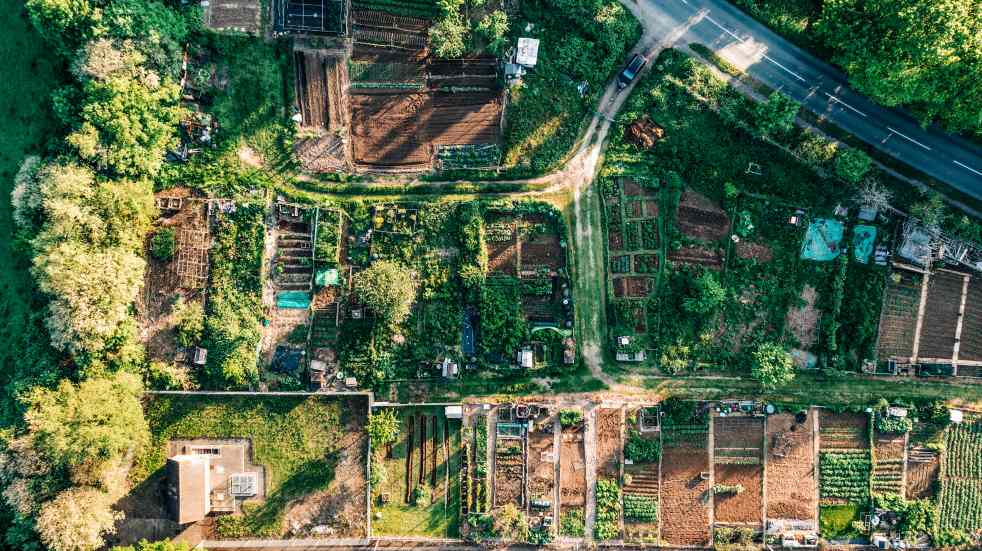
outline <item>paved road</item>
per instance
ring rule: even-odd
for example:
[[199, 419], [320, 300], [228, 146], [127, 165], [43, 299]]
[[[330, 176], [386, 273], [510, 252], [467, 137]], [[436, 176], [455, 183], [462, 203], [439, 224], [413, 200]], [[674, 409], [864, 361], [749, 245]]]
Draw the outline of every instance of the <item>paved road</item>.
[[620, 0], [641, 20], [647, 34], [664, 37], [682, 27], [686, 30], [676, 44], [698, 42], [710, 47], [719, 55], [757, 79], [802, 103], [805, 107], [880, 150], [977, 199], [982, 199], [982, 148], [934, 127], [924, 129], [903, 110], [881, 107], [849, 88], [846, 77], [842, 72], [790, 43], [724, 0]]

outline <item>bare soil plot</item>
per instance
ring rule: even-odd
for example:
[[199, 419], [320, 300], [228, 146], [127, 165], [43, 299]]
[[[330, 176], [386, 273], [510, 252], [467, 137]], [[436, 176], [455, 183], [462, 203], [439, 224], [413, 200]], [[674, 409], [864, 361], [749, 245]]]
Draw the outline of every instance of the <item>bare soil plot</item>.
[[435, 145], [493, 144], [499, 141], [501, 107], [500, 94], [489, 92], [395, 92], [385, 89], [359, 89], [351, 96], [352, 112], [353, 155], [357, 164], [398, 167], [429, 164], [433, 159]]
[[904, 434], [889, 434], [875, 431], [874, 438], [874, 445], [872, 479], [872, 489], [874, 493], [890, 493], [902, 495], [905, 489], [903, 479], [905, 466], [904, 453], [906, 446], [906, 439]]
[[554, 501], [556, 470], [555, 432], [552, 423], [546, 423], [535, 427], [528, 435], [528, 471], [529, 501], [540, 500]]
[[[897, 358], [911, 358], [916, 328], [916, 321], [921, 294], [922, 274], [903, 270], [894, 270], [888, 279], [884, 293], [879, 332], [878, 357], [882, 359]], [[894, 282], [893, 277], [899, 275], [899, 282]]]
[[624, 245], [623, 238], [620, 232], [611, 230], [608, 234], [608, 248], [613, 251], [617, 251], [624, 250]]
[[496, 438], [494, 480], [494, 504], [496, 508], [509, 504], [513, 504], [521, 509], [525, 508], [525, 471], [525, 461], [524, 438], [504, 438], [499, 434]]
[[818, 296], [817, 290], [812, 285], [805, 285], [800, 295], [803, 305], [789, 308], [786, 318], [787, 326], [801, 347], [806, 350], [811, 348], [817, 341], [818, 335], [818, 323], [822, 312], [815, 307]]
[[136, 305], [141, 326], [141, 340], [145, 343], [150, 358], [172, 361], [177, 351], [172, 314], [173, 307], [178, 299], [188, 302], [203, 302], [203, 289], [207, 283], [211, 238], [207, 199], [196, 197], [193, 191], [187, 188], [172, 188], [156, 194], [155, 198], [161, 207], [156, 231], [174, 230], [177, 249], [170, 260], [159, 260], [149, 253], [151, 237], [146, 240], [146, 250], [147, 267], [141, 296]]
[[235, 31], [249, 33], [257, 33], [260, 27], [260, 17], [261, 9], [259, 0], [218, 0], [206, 4], [203, 15], [203, 22], [207, 28], [220, 31]]
[[419, 51], [425, 48], [427, 44], [426, 36], [429, 25], [429, 21], [423, 18], [399, 16], [372, 10], [356, 10], [352, 13], [353, 33], [354, 40], [359, 47], [368, 46], [388, 47], [401, 50], [414, 51]]
[[597, 468], [597, 479], [615, 479], [620, 477], [620, 466], [623, 446], [622, 433], [622, 409], [611, 409], [601, 408], [596, 410], [597, 442], [596, 454]]
[[921, 446], [917, 446], [910, 449], [907, 462], [906, 499], [921, 499], [934, 497], [937, 493], [940, 470], [940, 457], [937, 452]]
[[717, 270], [722, 269], [722, 259], [718, 251], [714, 248], [710, 248], [695, 246], [685, 246], [675, 250], [668, 251], [668, 259], [673, 262], [685, 264], [698, 265], [706, 267], [710, 269]]
[[860, 413], [834, 413], [823, 409], [820, 419], [820, 451], [833, 451], [838, 449], [859, 450], [869, 449], [868, 425], [869, 421], [868, 415]]
[[727, 235], [730, 228], [730, 221], [724, 210], [716, 205], [706, 197], [691, 190], [685, 190], [682, 195], [678, 207], [676, 218], [676, 225], [683, 234], [691, 238], [706, 241], [715, 241]]
[[799, 423], [794, 415], [788, 414], [769, 415], [766, 421], [767, 447], [767, 518], [806, 521], [816, 521], [817, 509], [817, 492], [815, 456], [814, 420], [817, 410], [809, 409], [803, 421]]
[[507, 218], [495, 216], [489, 216], [487, 220], [488, 225], [493, 227], [493, 231], [489, 231], [486, 237], [486, 246], [489, 258], [488, 263], [489, 271], [513, 275], [517, 275], [518, 265], [518, 237], [513, 221]]
[[648, 296], [651, 288], [651, 278], [640, 276], [627, 276], [625, 277], [618, 277], [613, 279], [614, 296], [618, 298], [629, 297], [638, 298]]
[[960, 336], [961, 342], [959, 353], [959, 359], [974, 361], [982, 361], [982, 277], [973, 275], [969, 283], [962, 331]]
[[563, 511], [569, 508], [580, 508], [585, 506], [586, 498], [586, 464], [584, 442], [584, 429], [580, 428], [564, 428], [561, 435], [560, 468], [560, 504]]
[[964, 275], [938, 270], [929, 279], [927, 300], [920, 338], [919, 357], [924, 358], [950, 359], [953, 355], [953, 349], [955, 342], [955, 334], [964, 282]]
[[659, 205], [657, 200], [649, 199], [645, 201], [645, 215], [648, 217], [654, 218], [658, 217], [659, 213]]
[[771, 248], [763, 244], [746, 241], [741, 241], [735, 245], [735, 251], [738, 257], [744, 259], [753, 259], [762, 263], [770, 262], [773, 258], [773, 252]]
[[714, 517], [716, 522], [729, 523], [762, 523], [763, 466], [762, 461], [764, 430], [764, 417], [715, 417], [713, 426], [714, 440], [714, 481], [716, 485], [738, 486], [742, 488], [741, 492], [718, 494], [714, 495]]
[[670, 545], [705, 546], [709, 544], [709, 504], [712, 497], [710, 480], [702, 475], [709, 472], [709, 457], [705, 433], [675, 437], [671, 434], [674, 430], [670, 429], [666, 432], [662, 459], [661, 492], [661, 538]]

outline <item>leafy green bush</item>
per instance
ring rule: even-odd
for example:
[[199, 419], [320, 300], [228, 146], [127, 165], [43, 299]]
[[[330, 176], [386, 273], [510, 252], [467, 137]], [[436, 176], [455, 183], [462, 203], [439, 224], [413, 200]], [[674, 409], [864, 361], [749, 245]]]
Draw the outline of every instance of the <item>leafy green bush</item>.
[[381, 409], [370, 413], [366, 429], [369, 436], [371, 445], [373, 449], [378, 450], [389, 444], [394, 443], [398, 438], [400, 431], [400, 422], [393, 409]]
[[644, 439], [639, 431], [631, 430], [624, 451], [625, 458], [635, 463], [652, 463], [656, 462], [660, 459], [661, 449], [660, 441], [657, 439]]
[[564, 409], [559, 412], [560, 423], [563, 428], [573, 427], [582, 424], [584, 419], [582, 412], [577, 409]]
[[625, 494], [623, 497], [624, 515], [625, 519], [641, 522], [648, 522], [653, 523], [658, 521], [658, 502], [647, 496], [641, 495]]
[[615, 539], [619, 534], [619, 524], [621, 491], [616, 481], [612, 480], [598, 480], [596, 484], [596, 517], [594, 525], [594, 538], [598, 540], [608, 540]]
[[564, 536], [573, 537], [583, 537], [585, 534], [585, 525], [583, 509], [564, 509], [560, 518], [560, 534]]
[[166, 227], [159, 230], [155, 233], [151, 241], [151, 254], [159, 260], [171, 260], [176, 252], [176, 234], [174, 228]]

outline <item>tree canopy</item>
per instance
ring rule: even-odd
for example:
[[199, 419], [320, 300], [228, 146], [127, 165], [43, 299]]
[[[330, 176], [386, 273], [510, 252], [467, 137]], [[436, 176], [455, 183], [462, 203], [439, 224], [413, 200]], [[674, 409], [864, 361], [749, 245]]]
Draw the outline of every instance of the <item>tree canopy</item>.
[[982, 110], [978, 98], [982, 97], [982, 5], [976, 0], [825, 0], [817, 26], [825, 42], [833, 51], [834, 61], [845, 68], [854, 86], [880, 103], [889, 106], [908, 106], [926, 122], [938, 118], [951, 130], [982, 134]]
[[84, 487], [65, 490], [53, 500], [43, 505], [36, 521], [37, 529], [42, 541], [53, 551], [93, 551], [102, 547], [105, 543], [102, 535], [115, 532], [115, 522], [122, 518], [122, 514], [111, 510], [112, 499], [109, 494], [94, 488]]
[[764, 342], [757, 345], [756, 349], [752, 353], [752, 377], [760, 383], [766, 390], [771, 390], [788, 383], [794, 378], [794, 365], [790, 354], [779, 344], [771, 342]]
[[416, 295], [416, 284], [410, 271], [400, 264], [385, 259], [374, 263], [367, 269], [355, 275], [354, 280], [355, 291], [360, 300], [383, 322], [393, 326], [402, 323], [408, 315]]

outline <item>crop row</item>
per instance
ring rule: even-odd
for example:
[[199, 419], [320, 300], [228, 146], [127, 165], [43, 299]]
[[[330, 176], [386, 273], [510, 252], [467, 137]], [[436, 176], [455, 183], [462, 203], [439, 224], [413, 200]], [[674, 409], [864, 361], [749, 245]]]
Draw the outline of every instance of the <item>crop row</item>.
[[869, 454], [822, 452], [820, 456], [820, 493], [822, 498], [839, 498], [851, 500], [862, 500], [868, 498], [871, 467]]
[[624, 516], [625, 520], [631, 520], [639, 522], [656, 522], [658, 518], [658, 505], [657, 501], [647, 496], [629, 494], [625, 494], [623, 498]]
[[951, 426], [945, 431], [946, 451], [945, 476], [963, 478], [982, 479], [982, 432], [978, 423]]
[[939, 507], [940, 517], [939, 522], [942, 529], [964, 530], [971, 533], [982, 527], [982, 480], [952, 479], [947, 478], [943, 480]]
[[434, 0], [353, 0], [352, 5], [353, 9], [368, 10], [374, 10], [381, 11], [395, 15], [428, 18], [436, 16], [438, 12]]

